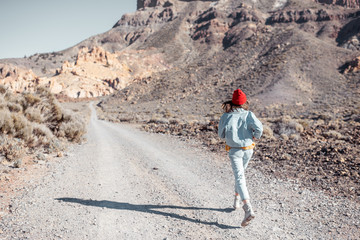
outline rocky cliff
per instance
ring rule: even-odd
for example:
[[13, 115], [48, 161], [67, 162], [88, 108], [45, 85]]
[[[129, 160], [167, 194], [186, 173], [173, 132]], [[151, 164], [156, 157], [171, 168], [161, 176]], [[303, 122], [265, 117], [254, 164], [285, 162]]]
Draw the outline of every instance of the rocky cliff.
[[316, 0], [317, 2], [322, 3], [329, 4], [338, 5], [350, 8], [360, 8], [360, 1], [358, 0]]
[[95, 47], [91, 49], [84, 47], [78, 53], [75, 62], [64, 61], [61, 68], [56, 69], [54, 76], [45, 77], [45, 76], [40, 77], [29, 70], [10, 65], [0, 64], [0, 84], [4, 85], [14, 92], [32, 91], [39, 86], [46, 86], [52, 93], [66, 96], [72, 98], [89, 98], [103, 96], [111, 94], [115, 91], [123, 88], [132, 83], [135, 79], [147, 77], [158, 71], [164, 70], [168, 67], [164, 64], [161, 54], [153, 54], [144, 56], [143, 51], [134, 51], [130, 50], [119, 53], [111, 53], [106, 51], [100, 47]]
[[[138, 10], [141, 9], [148, 7], [152, 7], [161, 6], [161, 5], [165, 7], [172, 6], [173, 4], [171, 0], [170, 1], [166, 0], [137, 0], [137, 8]], [[185, 2], [197, 1], [199, 0], [181, 0]], [[201, 0], [204, 1], [211, 1], [215, 2], [220, 0]]]

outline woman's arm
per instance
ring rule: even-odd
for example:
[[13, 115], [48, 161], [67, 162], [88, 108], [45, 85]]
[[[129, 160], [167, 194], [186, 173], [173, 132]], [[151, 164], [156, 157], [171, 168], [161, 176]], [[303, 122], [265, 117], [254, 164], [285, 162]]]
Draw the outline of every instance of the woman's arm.
[[220, 119], [218, 127], [218, 136], [221, 138], [225, 138], [225, 115], [224, 113]]
[[250, 112], [249, 117], [249, 123], [248, 123], [253, 132], [253, 137], [256, 137], [254, 138], [259, 139], [261, 136], [263, 131], [263, 127], [262, 123], [258, 120], [254, 113]]

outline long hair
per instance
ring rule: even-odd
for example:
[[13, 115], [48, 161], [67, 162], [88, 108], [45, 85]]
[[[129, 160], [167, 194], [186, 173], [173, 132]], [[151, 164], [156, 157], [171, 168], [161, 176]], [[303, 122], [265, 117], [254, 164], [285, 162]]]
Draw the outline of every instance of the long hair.
[[244, 104], [240, 105], [236, 105], [231, 102], [233, 101], [227, 101], [222, 104], [222, 109], [227, 113], [232, 112], [236, 109], [241, 108], [245, 110], [248, 110], [249, 106], [249, 104], [247, 100]]

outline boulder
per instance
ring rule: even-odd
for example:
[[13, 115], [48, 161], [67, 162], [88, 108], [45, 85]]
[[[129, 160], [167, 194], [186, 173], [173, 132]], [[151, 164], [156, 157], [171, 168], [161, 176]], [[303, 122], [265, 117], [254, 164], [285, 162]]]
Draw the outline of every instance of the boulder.
[[345, 74], [353, 72], [356, 72], [360, 70], [360, 56], [354, 59], [350, 62], [349, 61], [348, 66], [344, 71]]

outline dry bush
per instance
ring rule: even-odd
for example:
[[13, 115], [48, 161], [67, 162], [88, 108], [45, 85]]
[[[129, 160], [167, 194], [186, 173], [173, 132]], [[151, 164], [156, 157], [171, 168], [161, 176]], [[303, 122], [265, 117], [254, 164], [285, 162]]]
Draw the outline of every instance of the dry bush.
[[2, 86], [0, 86], [0, 133], [8, 140], [0, 142], [0, 154], [4, 155], [9, 160], [13, 160], [18, 156], [17, 152], [23, 151], [27, 148], [39, 148], [57, 150], [63, 147], [56, 138], [61, 138], [66, 141], [72, 141], [79, 142], [86, 130], [84, 121], [72, 112], [65, 110], [51, 93], [45, 88], [40, 88], [34, 93], [30, 93], [14, 94], [8, 91]]
[[300, 141], [301, 140], [301, 136], [298, 134], [292, 134], [288, 137], [291, 137], [289, 138], [295, 141]]
[[17, 103], [9, 102], [7, 104], [7, 108], [12, 112], [21, 112], [23, 109], [21, 105]]
[[7, 109], [1, 109], [0, 112], [0, 129], [1, 133], [5, 134], [7, 133], [11, 133], [14, 126], [11, 114], [9, 110]]
[[44, 121], [43, 116], [41, 113], [41, 110], [37, 108], [31, 107], [30, 107], [25, 110], [25, 115], [28, 120], [32, 122], [41, 123]]
[[44, 125], [36, 123], [33, 123], [33, 132], [34, 138], [32, 144], [31, 142], [31, 146], [36, 147], [40, 146], [44, 146], [49, 145], [51, 141], [54, 137], [53, 133], [51, 132], [49, 128], [48, 128]]
[[58, 136], [60, 137], [64, 137], [70, 141], [76, 142], [80, 142], [81, 140], [81, 136], [84, 135], [85, 131], [84, 123], [80, 121], [71, 121], [61, 124], [58, 132]]
[[53, 133], [51, 132], [49, 128], [48, 128], [44, 125], [36, 123], [33, 123], [33, 132], [35, 136], [39, 137], [43, 136], [49, 139], [49, 140], [54, 137]]
[[327, 138], [342, 139], [343, 137], [344, 136], [340, 133], [334, 130], [330, 130], [330, 131], [325, 132], [324, 131], [323, 136]]
[[18, 159], [24, 155], [25, 151], [25, 147], [23, 142], [21, 141], [10, 138], [5, 135], [6, 136], [1, 136], [0, 150], [1, 154], [6, 157], [6, 159], [10, 160], [14, 160]]
[[26, 93], [25, 95], [24, 93], [24, 98], [26, 103], [31, 106], [32, 106], [40, 102], [41, 100], [41, 98], [40, 97], [35, 95], [31, 93]]
[[56, 133], [58, 137], [64, 137], [70, 141], [77, 142], [81, 141], [81, 137], [85, 134], [85, 122], [72, 112], [68, 110], [63, 110], [62, 119], [62, 121], [60, 125], [59, 124], [59, 129], [57, 133]]
[[302, 124], [298, 123], [296, 119], [293, 119], [289, 116], [284, 116], [284, 117], [277, 119], [273, 122], [275, 123], [274, 132], [275, 133], [283, 137], [284, 139], [284, 135], [289, 136], [293, 134], [295, 134], [302, 133], [304, 130], [304, 128]]
[[270, 139], [274, 138], [273, 131], [268, 125], [263, 125], [263, 136], [266, 138], [270, 138]]
[[16, 137], [22, 139], [26, 141], [30, 141], [32, 136], [33, 128], [32, 124], [27, 119], [25, 116], [19, 113], [13, 113], [12, 116], [13, 121], [14, 125], [12, 126], [14, 126], [12, 134]]

